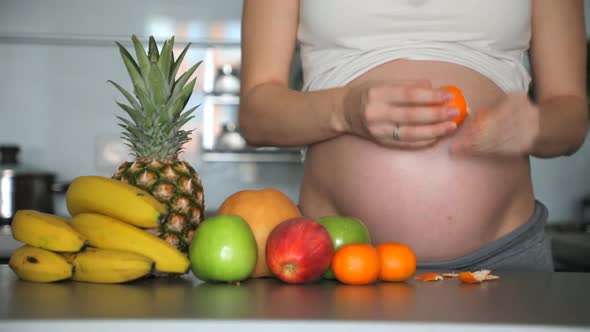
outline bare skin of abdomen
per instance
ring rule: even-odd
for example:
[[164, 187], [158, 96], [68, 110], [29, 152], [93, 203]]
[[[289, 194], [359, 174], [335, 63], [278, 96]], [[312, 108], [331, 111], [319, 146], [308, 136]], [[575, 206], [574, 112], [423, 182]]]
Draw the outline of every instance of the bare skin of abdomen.
[[[460, 257], [476, 250], [527, 222], [534, 209], [534, 198], [530, 176], [528, 157], [500, 157], [456, 155], [449, 152], [449, 143], [456, 133], [427, 148], [416, 150], [403, 150], [381, 146], [359, 137], [347, 135], [309, 146], [306, 157], [304, 175], [300, 193], [300, 205], [304, 214], [313, 218], [329, 215], [353, 216], [361, 219], [369, 229], [373, 242], [398, 241], [410, 244], [421, 262], [438, 261]], [[472, 110], [491, 106], [502, 97], [504, 92], [490, 80], [475, 71], [450, 63], [425, 61], [397, 60], [375, 68], [352, 81], [351, 85], [377, 81], [416, 80], [428, 79], [434, 87], [452, 84], [461, 88]]]

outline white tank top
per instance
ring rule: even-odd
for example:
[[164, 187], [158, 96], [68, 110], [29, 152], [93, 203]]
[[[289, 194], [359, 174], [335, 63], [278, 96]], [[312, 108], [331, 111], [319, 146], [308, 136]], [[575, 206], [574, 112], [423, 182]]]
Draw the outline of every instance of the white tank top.
[[531, 35], [531, 0], [300, 0], [300, 22], [298, 32], [298, 39], [300, 43], [304, 83], [303, 89], [308, 91], [342, 86], [376, 66], [397, 59], [432, 60], [443, 61], [463, 65], [485, 75], [505, 91], [527, 91], [531, 78], [525, 63]]

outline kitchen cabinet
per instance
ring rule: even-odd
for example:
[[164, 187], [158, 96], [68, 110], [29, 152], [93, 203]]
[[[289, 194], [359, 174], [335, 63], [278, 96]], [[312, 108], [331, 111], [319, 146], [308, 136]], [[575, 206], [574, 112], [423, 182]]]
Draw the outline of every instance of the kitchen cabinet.
[[0, 331], [25, 331], [42, 330], [47, 332], [70, 330], [99, 331], [155, 331], [179, 329], [229, 331], [300, 331], [304, 330], [341, 331], [425, 331], [589, 331], [590, 325], [587, 304], [590, 293], [590, 273], [496, 272], [502, 279], [477, 285], [462, 284], [456, 279], [447, 279], [437, 282], [425, 282], [410, 280], [404, 283], [378, 283], [366, 286], [347, 286], [334, 281], [324, 281], [302, 285], [289, 285], [270, 278], [248, 280], [239, 285], [203, 283], [190, 275], [172, 279], [146, 279], [127, 284], [95, 284], [70, 281], [46, 284], [20, 281], [7, 266], [0, 266]]

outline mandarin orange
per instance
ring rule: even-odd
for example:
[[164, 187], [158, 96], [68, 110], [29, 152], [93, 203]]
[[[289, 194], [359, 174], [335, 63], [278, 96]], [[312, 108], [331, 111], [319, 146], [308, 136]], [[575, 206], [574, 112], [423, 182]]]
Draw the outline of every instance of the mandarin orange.
[[453, 120], [458, 126], [464, 121], [468, 114], [467, 103], [465, 98], [463, 94], [460, 89], [455, 86], [449, 85], [441, 87], [442, 89], [448, 91], [454, 95], [454, 99], [451, 100], [444, 104], [444, 106], [457, 108], [459, 111], [459, 115], [454, 118]]
[[387, 242], [379, 244], [376, 248], [379, 255], [380, 267], [379, 279], [383, 281], [398, 282], [407, 280], [415, 273], [417, 262], [414, 251], [407, 245], [402, 243]]
[[361, 243], [347, 244], [339, 248], [334, 255], [332, 262], [332, 270], [336, 279], [344, 284], [355, 285], [364, 285], [372, 283], [378, 279], [380, 266], [378, 253], [375, 247], [369, 244]]

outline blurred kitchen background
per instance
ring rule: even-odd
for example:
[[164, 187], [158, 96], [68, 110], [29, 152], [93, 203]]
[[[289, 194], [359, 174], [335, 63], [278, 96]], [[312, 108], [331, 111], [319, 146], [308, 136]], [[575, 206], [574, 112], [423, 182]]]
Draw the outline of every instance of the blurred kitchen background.
[[[106, 80], [112, 80], [129, 89], [130, 82], [114, 41], [130, 46], [130, 34], [136, 34], [144, 41], [152, 34], [158, 42], [176, 36], [176, 56], [188, 42], [193, 43], [185, 60], [186, 68], [203, 59], [197, 74], [197, 86], [188, 106], [201, 105], [185, 128], [194, 129], [192, 141], [185, 147], [184, 157], [193, 164], [204, 180], [207, 214], [212, 213], [227, 196], [238, 190], [277, 187], [297, 202], [302, 169], [300, 149], [254, 148], [246, 146], [236, 127], [240, 68], [240, 21], [242, 0], [128, 0], [124, 1], [54, 0], [0, 0], [0, 145], [19, 146], [18, 160], [22, 167], [52, 174], [59, 190], [76, 176], [92, 174], [111, 176], [116, 165], [128, 158], [126, 146], [122, 143], [116, 115], [124, 115], [114, 102], [123, 98]], [[588, 250], [590, 239], [588, 225], [590, 218], [590, 143], [586, 143], [574, 156], [543, 160], [533, 160], [534, 189], [538, 198], [548, 206], [551, 232], [561, 233], [573, 229], [582, 236], [578, 244]], [[292, 65], [291, 86], [297, 88], [302, 82], [297, 57]], [[56, 193], [54, 209], [56, 213], [67, 215], [62, 194]], [[586, 0], [586, 15], [590, 18], [590, 1]]]
[[[159, 43], [175, 35], [175, 55], [179, 54], [188, 42], [192, 43], [184, 62], [185, 70], [198, 61], [204, 60], [197, 72], [197, 86], [188, 106], [201, 105], [184, 129], [194, 129], [191, 142], [185, 146], [184, 156], [201, 174], [204, 183], [208, 213], [214, 211], [225, 197], [239, 189], [275, 186], [296, 200], [301, 173], [301, 155], [299, 149], [250, 148], [246, 146], [236, 127], [239, 86], [241, 0], [114, 1], [36, 0], [14, 1], [1, 0], [0, 5], [0, 66], [3, 78], [0, 84], [0, 144], [18, 145], [21, 149], [18, 156], [21, 164], [56, 173], [58, 182], [67, 182], [77, 176], [87, 174], [112, 175], [115, 166], [128, 157], [128, 150], [121, 139], [116, 115], [124, 116], [114, 101], [123, 98], [106, 80], [112, 80], [133, 91], [115, 42], [131, 47], [130, 36], [136, 33], [143, 41], [152, 34]], [[57, 196], [57, 213], [67, 213], [63, 199]]]

